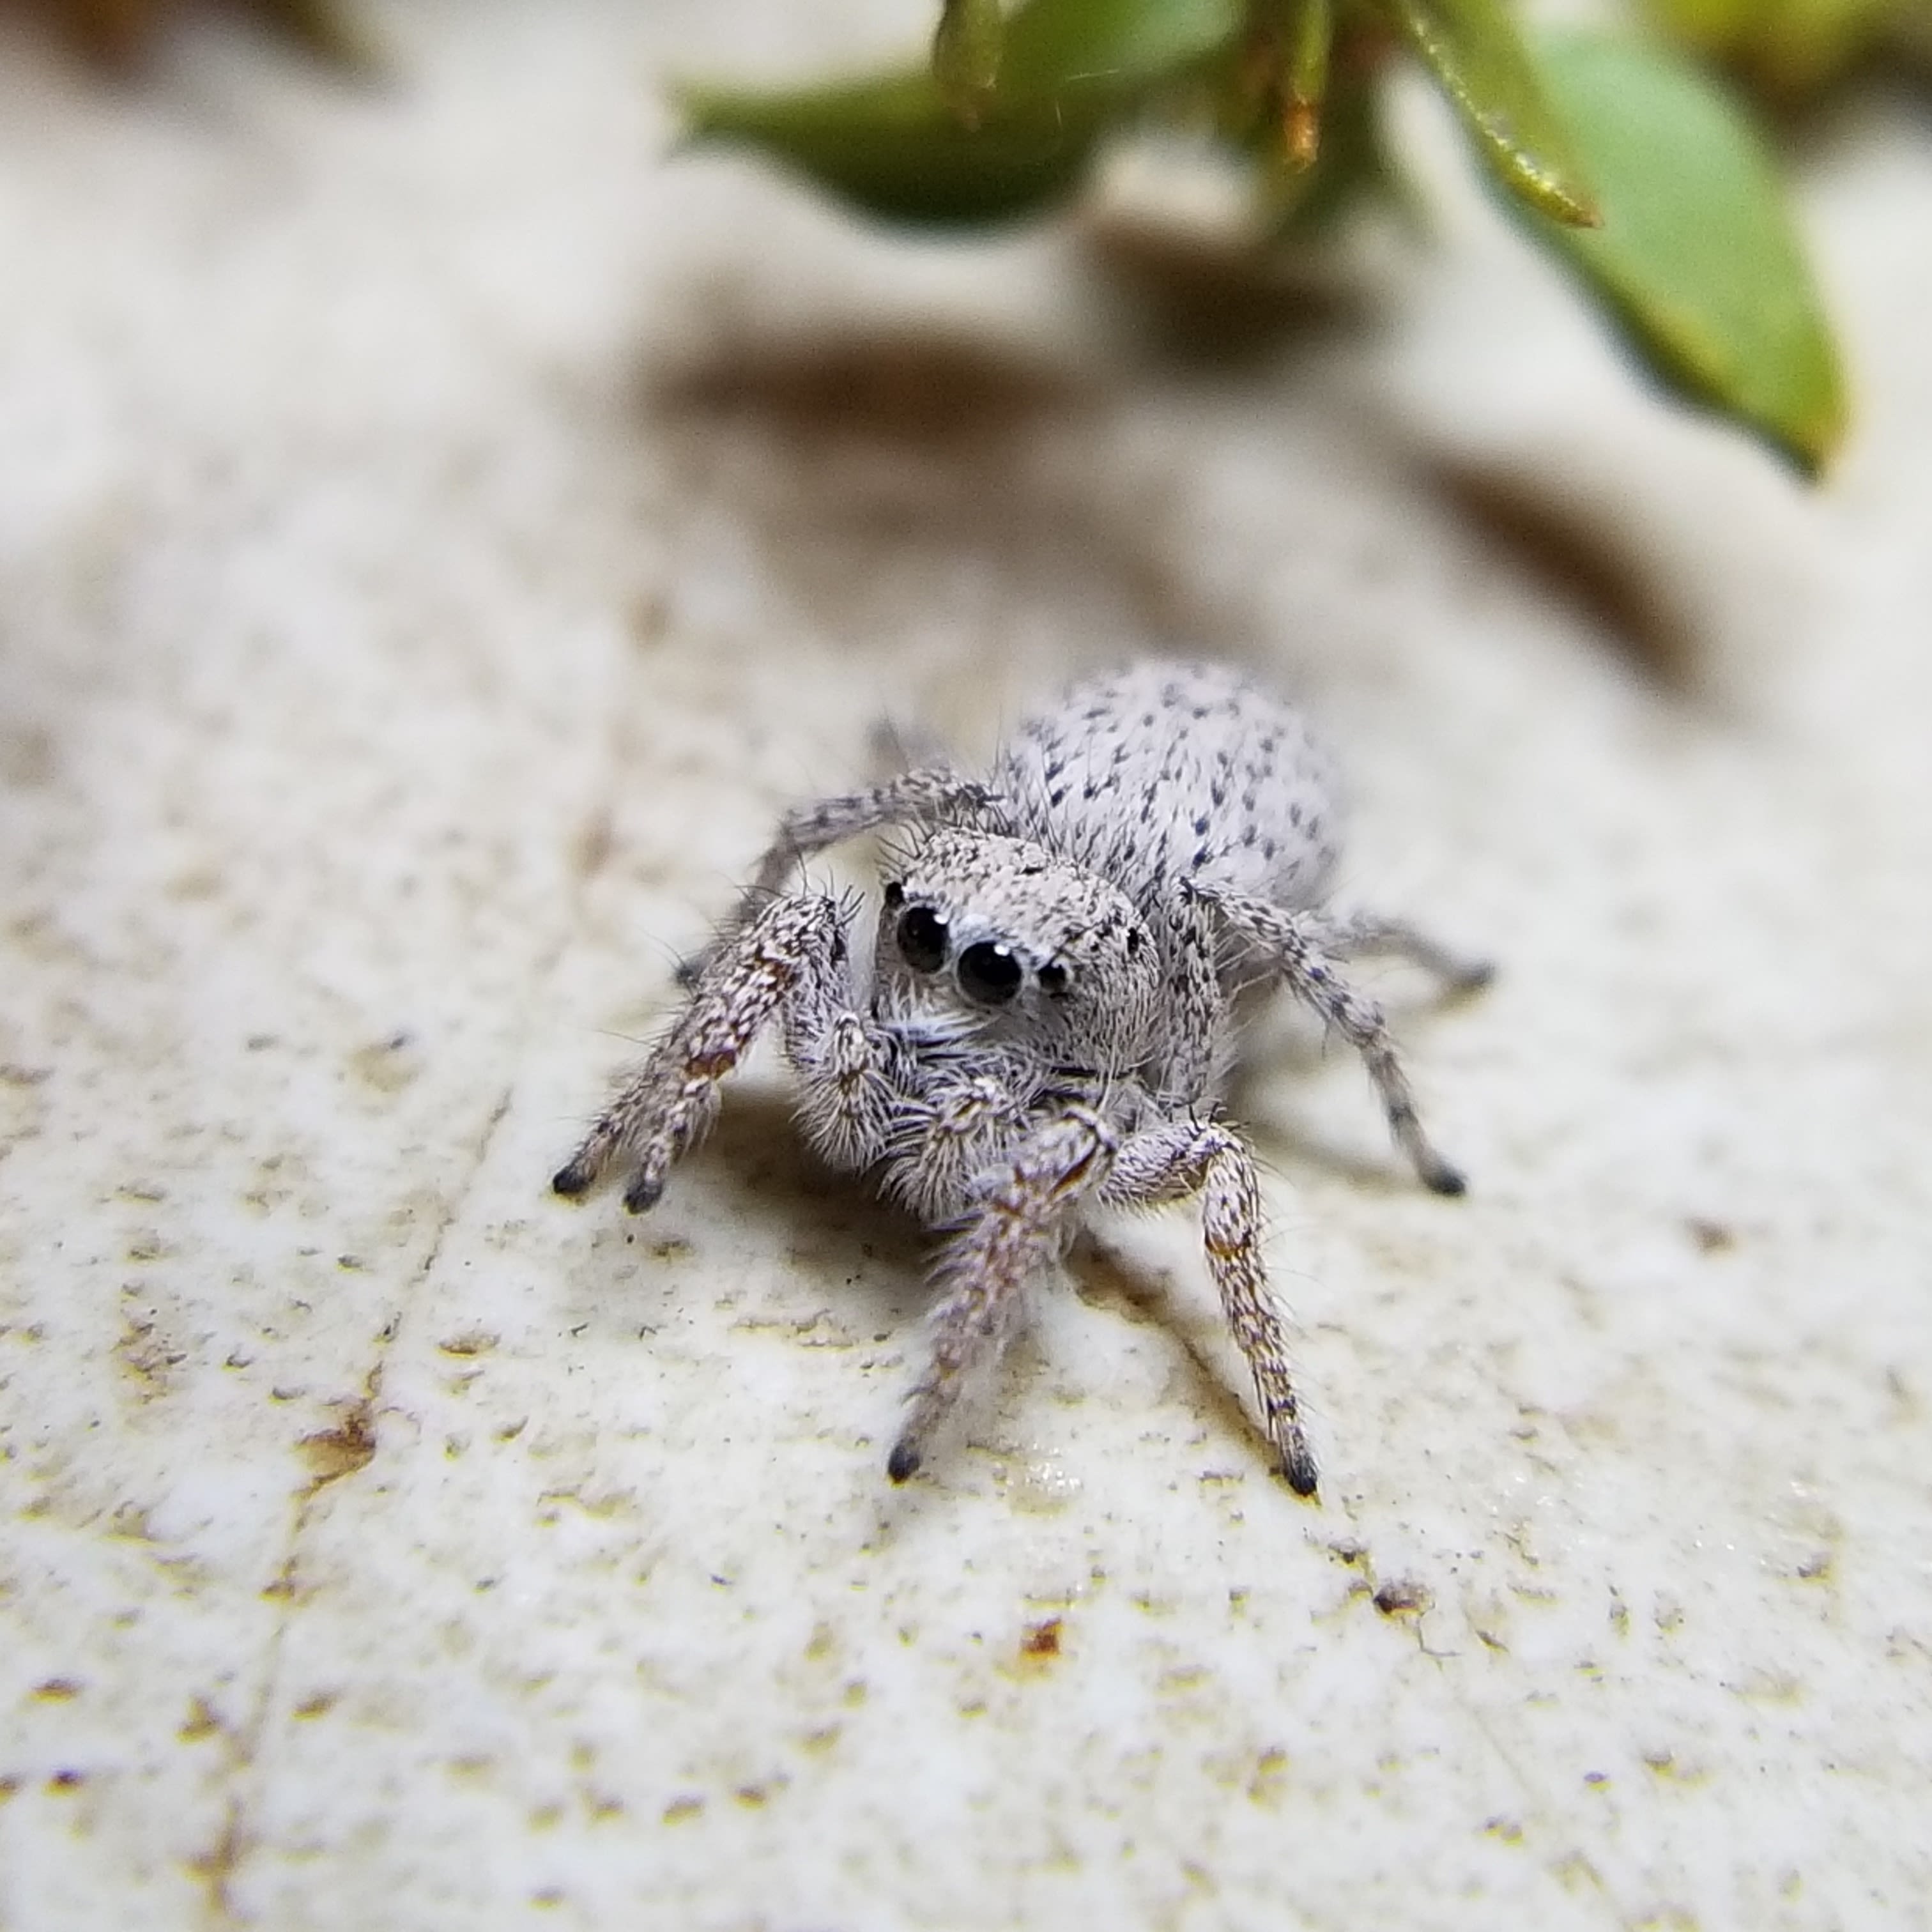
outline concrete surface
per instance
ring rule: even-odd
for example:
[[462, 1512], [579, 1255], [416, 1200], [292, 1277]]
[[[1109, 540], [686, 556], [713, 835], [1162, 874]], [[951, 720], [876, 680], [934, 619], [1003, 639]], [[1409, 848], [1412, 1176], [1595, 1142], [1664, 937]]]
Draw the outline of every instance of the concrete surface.
[[[789, 71], [916, 32], [916, 8], [443, 4], [391, 9], [399, 83], [357, 94], [214, 18], [190, 22], [145, 92], [98, 90], [8, 26], [0, 63], [0, 1927], [672, 1928], [1910, 1926], [1932, 1923], [1932, 135], [1882, 102], [1829, 130], [1807, 162], [1804, 215], [1860, 375], [1862, 429], [1829, 488], [1808, 495], [1737, 438], [1657, 404], [1473, 194], [1444, 192], [1438, 249], [1375, 241], [1357, 290], [1238, 374], [1176, 360], [1118, 292], [1172, 267], [1145, 236], [1060, 226], [969, 250], [889, 244], [737, 160], [666, 158], [665, 71]], [[984, 748], [1004, 717], [1082, 668], [1156, 647], [1255, 662], [1305, 694], [1345, 754], [1358, 802], [1346, 889], [1500, 958], [1493, 992], [1453, 1012], [1382, 975], [1438, 1137], [1474, 1177], [1464, 1203], [1425, 1196], [1392, 1160], [1358, 1068], [1285, 1022], [1240, 1096], [1268, 1164], [1272, 1265], [1297, 1315], [1327, 1484], [1318, 1509], [1274, 1483], [1183, 1214], [1102, 1232], [968, 1429], [904, 1492], [880, 1469], [920, 1340], [920, 1235], [801, 1155], [768, 1066], [648, 1220], [552, 1202], [544, 1182], [785, 802], [854, 776], [882, 714]]]

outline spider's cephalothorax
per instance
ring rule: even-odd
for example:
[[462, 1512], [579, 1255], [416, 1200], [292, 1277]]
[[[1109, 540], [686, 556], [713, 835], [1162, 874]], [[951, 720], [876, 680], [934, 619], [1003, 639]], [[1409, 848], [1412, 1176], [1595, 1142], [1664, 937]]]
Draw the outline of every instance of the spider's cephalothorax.
[[[1291, 1486], [1310, 1495], [1317, 1479], [1290, 1376], [1284, 1322], [1264, 1279], [1255, 1166], [1244, 1141], [1214, 1114], [1233, 1054], [1234, 996], [1260, 982], [1286, 985], [1360, 1053], [1400, 1144], [1428, 1186], [1453, 1195], [1463, 1182], [1427, 1141], [1378, 1007], [1348, 987], [1337, 962], [1370, 949], [1402, 952], [1460, 988], [1487, 976], [1398, 922], [1330, 914], [1322, 903], [1337, 853], [1330, 770], [1297, 712], [1242, 675], [1218, 668], [1154, 662], [1086, 686], [1019, 729], [984, 781], [929, 768], [792, 812], [718, 940], [692, 968], [688, 1006], [553, 1182], [560, 1194], [582, 1193], [614, 1160], [631, 1162], [626, 1204], [639, 1211], [657, 1201], [670, 1165], [710, 1124], [720, 1082], [773, 1019], [800, 1078], [801, 1114], [816, 1146], [841, 1166], [880, 1168], [889, 1189], [945, 1234], [937, 1267], [932, 1356], [887, 1466], [896, 1481], [910, 1475], [973, 1366], [998, 1354], [1030, 1279], [1061, 1252], [1089, 1204], [1152, 1204], [1201, 1195], [1208, 1260]], [[818, 892], [788, 890], [803, 859], [849, 836], [896, 827], [869, 964], [854, 956], [847, 907]]]

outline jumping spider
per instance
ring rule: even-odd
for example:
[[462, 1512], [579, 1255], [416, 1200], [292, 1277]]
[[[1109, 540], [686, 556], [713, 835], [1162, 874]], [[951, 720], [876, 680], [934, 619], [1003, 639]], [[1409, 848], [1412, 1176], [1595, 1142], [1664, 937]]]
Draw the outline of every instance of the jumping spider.
[[[560, 1195], [581, 1195], [615, 1160], [631, 1163], [625, 1204], [634, 1213], [658, 1202], [670, 1167], [713, 1120], [720, 1082], [774, 1018], [798, 1076], [802, 1123], [818, 1152], [841, 1168], [880, 1168], [884, 1184], [944, 1238], [936, 1267], [932, 1356], [886, 1468], [896, 1483], [916, 1471], [971, 1368], [994, 1359], [1013, 1328], [1027, 1282], [1065, 1250], [1088, 1204], [1148, 1205], [1202, 1196], [1206, 1253], [1228, 1326], [1250, 1364], [1266, 1424], [1292, 1489], [1310, 1496], [1318, 1478], [1291, 1378], [1286, 1327], [1264, 1277], [1256, 1168], [1244, 1140], [1214, 1115], [1236, 1050], [1235, 1006], [1244, 991], [1286, 985], [1360, 1053], [1400, 1148], [1429, 1188], [1458, 1195], [1464, 1180], [1429, 1143], [1378, 1006], [1348, 986], [1336, 962], [1372, 949], [1403, 954], [1460, 989], [1488, 976], [1402, 923], [1323, 908], [1338, 852], [1330, 767], [1298, 714], [1244, 676], [1218, 667], [1152, 662], [1086, 685], [1019, 728], [983, 782], [930, 767], [790, 812], [719, 938], [688, 969], [689, 1004], [553, 1180]], [[813, 890], [787, 890], [805, 858], [882, 826], [901, 834], [884, 857], [883, 902], [870, 962], [854, 957], [849, 905]]]

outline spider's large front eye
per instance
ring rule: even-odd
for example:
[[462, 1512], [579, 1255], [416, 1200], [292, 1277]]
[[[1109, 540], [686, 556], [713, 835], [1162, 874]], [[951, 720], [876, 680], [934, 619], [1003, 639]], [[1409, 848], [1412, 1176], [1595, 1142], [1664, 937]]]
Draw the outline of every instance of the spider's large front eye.
[[929, 907], [914, 905], [902, 914], [896, 928], [897, 945], [903, 958], [915, 970], [929, 973], [944, 964], [949, 950], [950, 936], [946, 922]]
[[1009, 1001], [1019, 989], [1023, 975], [1021, 964], [1006, 946], [994, 942], [984, 940], [968, 947], [959, 957], [957, 974], [961, 991], [978, 1004], [995, 1006]]

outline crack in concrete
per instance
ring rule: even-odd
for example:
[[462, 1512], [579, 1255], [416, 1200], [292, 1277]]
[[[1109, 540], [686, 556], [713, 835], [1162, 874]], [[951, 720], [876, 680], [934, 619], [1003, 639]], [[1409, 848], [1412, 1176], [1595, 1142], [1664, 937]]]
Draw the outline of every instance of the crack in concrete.
[[[212, 1846], [189, 1861], [190, 1868], [207, 1888], [209, 1925], [224, 1929], [250, 1922], [236, 1910], [232, 1889], [236, 1875], [254, 1848], [246, 1819], [259, 1795], [259, 1761], [282, 1681], [282, 1662], [290, 1627], [300, 1603], [300, 1551], [322, 1492], [340, 1482], [350, 1480], [374, 1460], [377, 1446], [374, 1419], [386, 1356], [400, 1332], [403, 1313], [431, 1280], [449, 1231], [466, 1208], [514, 1094], [514, 1082], [501, 1091], [476, 1138], [467, 1173], [440, 1217], [404, 1296], [404, 1305], [378, 1331], [376, 1356], [364, 1379], [364, 1396], [349, 1407], [337, 1429], [302, 1439], [315, 1474], [298, 1495], [281, 1567], [262, 1594], [278, 1600], [278, 1612], [268, 1644], [262, 1683], [254, 1711], [238, 1731], [226, 1777], [244, 1788], [230, 1792], [224, 1805], [223, 1828]], [[560, 940], [532, 976], [539, 984], [554, 973], [566, 942]]]
[[[283, 1681], [283, 1660], [290, 1629], [302, 1600], [298, 1582], [301, 1550], [322, 1491], [353, 1478], [374, 1460], [377, 1446], [374, 1421], [385, 1361], [410, 1307], [418, 1306], [439, 1264], [447, 1236], [469, 1205], [497, 1132], [514, 1103], [518, 1083], [514, 1078], [501, 1090], [476, 1139], [467, 1172], [439, 1220], [400, 1305], [378, 1332], [376, 1356], [364, 1378], [363, 1398], [347, 1408], [338, 1428], [302, 1439], [314, 1474], [297, 1500], [280, 1569], [262, 1594], [279, 1599], [278, 1614], [267, 1646], [262, 1684], [254, 1709], [237, 1731], [224, 1778], [233, 1786], [224, 1805], [222, 1828], [208, 1850], [188, 1859], [188, 1868], [207, 1888], [207, 1923], [213, 1932], [230, 1932], [253, 1922], [235, 1898], [236, 1877], [257, 1846], [247, 1821], [258, 1808], [264, 1780], [260, 1761]], [[529, 981], [538, 996], [519, 1004], [525, 1018], [516, 1044], [519, 1064], [527, 1052], [536, 1015], [550, 1007], [544, 997], [583, 928], [590, 886], [608, 858], [622, 767], [625, 700], [634, 680], [634, 650], [620, 646], [603, 764], [591, 808], [572, 836], [578, 854], [568, 874], [573, 881], [556, 938], [534, 965]]]

